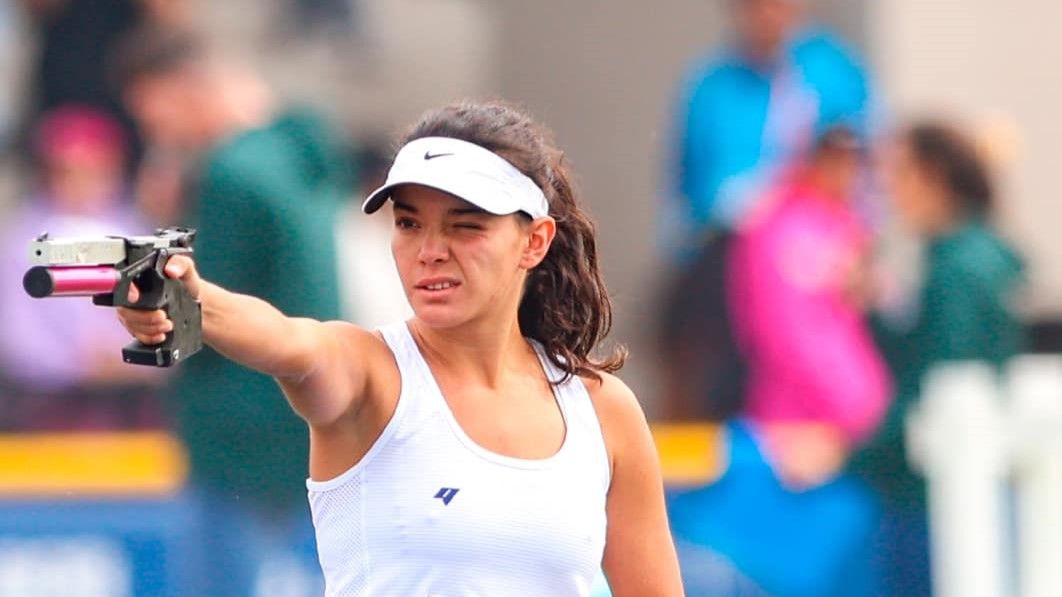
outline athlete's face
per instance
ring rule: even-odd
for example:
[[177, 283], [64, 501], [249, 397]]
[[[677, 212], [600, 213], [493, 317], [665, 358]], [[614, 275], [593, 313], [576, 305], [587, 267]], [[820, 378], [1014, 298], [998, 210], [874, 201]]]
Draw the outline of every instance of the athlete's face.
[[521, 296], [526, 273], [544, 259], [556, 227], [551, 218], [541, 218], [532, 222], [520, 214], [501, 216], [492, 215], [447, 193], [416, 185], [404, 185], [393, 193], [394, 228], [392, 238], [392, 251], [405, 292], [417, 318], [432, 327], [447, 328], [486, 318], [504, 320], [515, 315]]

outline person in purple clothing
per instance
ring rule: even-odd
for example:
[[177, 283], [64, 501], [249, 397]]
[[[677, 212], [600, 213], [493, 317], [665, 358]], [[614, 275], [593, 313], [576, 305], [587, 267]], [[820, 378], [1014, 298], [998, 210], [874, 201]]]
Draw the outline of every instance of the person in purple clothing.
[[152, 372], [123, 365], [119, 351], [129, 340], [111, 311], [94, 306], [91, 301], [58, 299], [43, 301], [31, 298], [23, 291], [21, 278], [29, 266], [27, 249], [29, 241], [45, 231], [54, 237], [145, 233], [149, 226], [139, 218], [127, 195], [123, 170], [129, 143], [119, 123], [96, 108], [68, 104], [46, 113], [36, 127], [33, 142], [39, 172], [35, 189], [7, 220], [0, 240], [5, 258], [0, 261], [0, 310], [4, 315], [5, 327], [0, 337], [0, 376], [5, 390], [0, 393], [0, 427], [20, 429], [66, 429], [131, 428], [160, 425], [158, 407], [149, 388], [158, 377]]

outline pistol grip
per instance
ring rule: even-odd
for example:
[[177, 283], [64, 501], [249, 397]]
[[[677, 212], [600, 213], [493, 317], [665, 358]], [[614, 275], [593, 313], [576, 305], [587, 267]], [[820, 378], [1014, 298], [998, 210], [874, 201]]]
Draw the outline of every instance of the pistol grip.
[[184, 357], [179, 348], [175, 347], [171, 332], [162, 344], [154, 345], [146, 345], [136, 340], [122, 349], [123, 359], [126, 363], [160, 367], [167, 367], [171, 366]]
[[166, 339], [160, 344], [148, 346], [136, 340], [122, 349], [123, 359], [126, 363], [162, 367], [169, 367], [197, 353], [202, 347], [202, 323], [201, 306], [187, 291], [179, 280], [165, 279], [162, 294], [164, 302], [160, 307], [172, 322], [174, 330], [166, 334]]

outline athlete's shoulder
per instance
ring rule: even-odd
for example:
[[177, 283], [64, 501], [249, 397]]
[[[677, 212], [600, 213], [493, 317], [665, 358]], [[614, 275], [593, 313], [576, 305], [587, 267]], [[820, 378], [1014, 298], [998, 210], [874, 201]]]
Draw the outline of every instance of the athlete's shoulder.
[[[326, 341], [321, 348], [331, 353], [321, 359], [333, 361], [335, 367], [344, 372], [343, 378], [348, 380], [348, 388], [341, 391], [342, 395], [347, 396], [342, 412], [322, 419], [326, 423], [313, 425], [319, 431], [344, 428], [351, 421], [358, 422], [367, 416], [377, 418], [374, 414], [385, 413], [384, 422], [389, 419], [394, 410], [401, 387], [401, 375], [399, 365], [390, 347], [379, 332], [361, 327], [345, 321], [327, 321], [322, 324]], [[326, 384], [322, 391], [334, 388], [336, 384]], [[319, 395], [320, 390], [311, 395]]]
[[632, 390], [617, 376], [613, 374], [599, 371], [596, 377], [589, 375], [580, 376], [590, 395], [592, 400], [608, 402], [637, 402], [636, 398]]
[[389, 352], [389, 348], [382, 335], [379, 331], [367, 329], [346, 321], [334, 320], [323, 322], [325, 327], [341, 341], [351, 346], [371, 350], [384, 350]]
[[582, 378], [606, 435], [620, 435], [645, 426], [646, 420], [642, 407], [633, 391], [618, 376], [600, 371], [598, 380], [586, 375]]
[[384, 393], [388, 394], [392, 386], [397, 385], [400, 374], [393, 351], [379, 331], [367, 329], [345, 321], [326, 321], [324, 325], [342, 353], [360, 361], [366, 374], [367, 388], [372, 395], [374, 389], [385, 388]]

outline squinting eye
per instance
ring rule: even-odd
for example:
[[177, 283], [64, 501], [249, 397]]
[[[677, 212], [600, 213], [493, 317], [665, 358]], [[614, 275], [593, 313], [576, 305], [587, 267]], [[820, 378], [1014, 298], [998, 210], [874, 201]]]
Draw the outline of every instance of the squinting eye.
[[465, 229], [470, 230], [483, 230], [483, 226], [479, 224], [471, 223], [459, 223], [455, 224], [455, 228]]
[[395, 226], [400, 229], [407, 229], [415, 227], [416, 223], [412, 220], [407, 218], [400, 218], [395, 220]]

